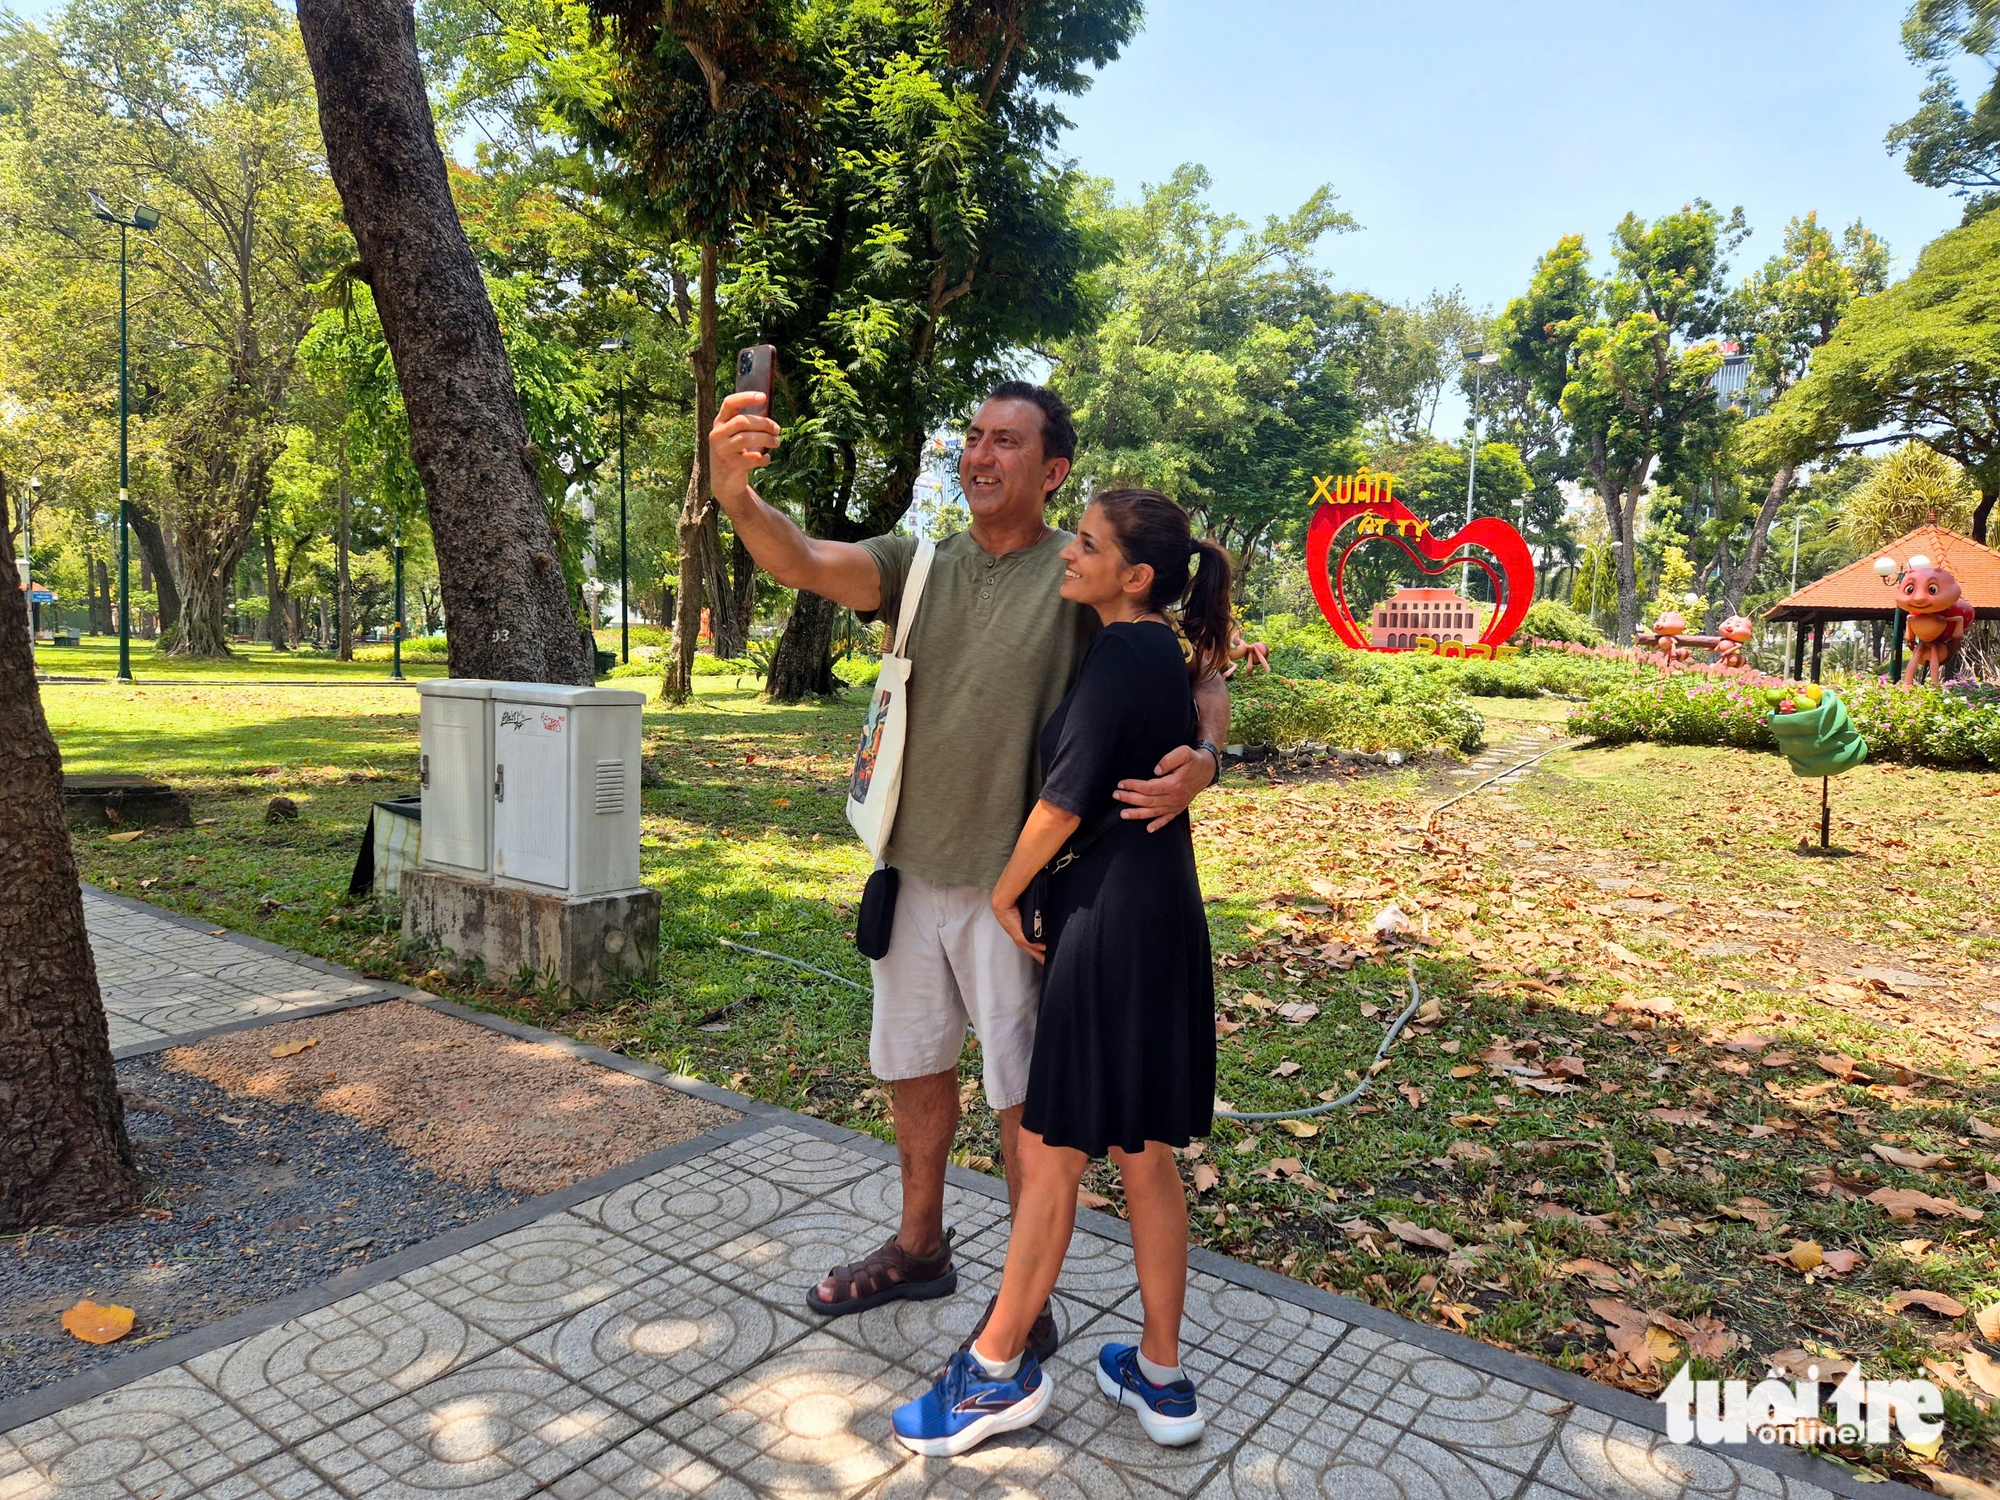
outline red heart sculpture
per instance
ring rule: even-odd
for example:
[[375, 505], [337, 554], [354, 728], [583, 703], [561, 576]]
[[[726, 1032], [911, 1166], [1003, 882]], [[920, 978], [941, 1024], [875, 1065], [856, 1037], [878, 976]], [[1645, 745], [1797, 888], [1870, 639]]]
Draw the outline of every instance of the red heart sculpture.
[[[1495, 597], [1504, 601], [1489, 621], [1480, 643], [1495, 647], [1509, 640], [1523, 619], [1534, 597], [1534, 561], [1525, 541], [1513, 525], [1494, 517], [1478, 517], [1452, 536], [1437, 537], [1399, 501], [1387, 498], [1318, 503], [1309, 525], [1306, 550], [1309, 575], [1317, 601], [1335, 634], [1349, 647], [1361, 650], [1403, 649], [1373, 646], [1353, 617], [1344, 594], [1344, 571], [1349, 556], [1360, 546], [1379, 539], [1397, 546], [1423, 573], [1435, 576], [1457, 566], [1479, 566], [1494, 583]], [[1379, 529], [1356, 535], [1345, 544], [1329, 576], [1328, 559], [1335, 539], [1349, 522], [1362, 517], [1377, 518]], [[1480, 548], [1492, 556], [1499, 570], [1478, 555], [1458, 555], [1465, 548]]]

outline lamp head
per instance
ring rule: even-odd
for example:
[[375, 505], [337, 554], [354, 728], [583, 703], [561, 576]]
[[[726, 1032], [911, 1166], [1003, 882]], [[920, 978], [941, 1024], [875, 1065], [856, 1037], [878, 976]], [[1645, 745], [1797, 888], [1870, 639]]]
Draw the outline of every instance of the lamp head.
[[1685, 607], [1692, 608], [1698, 607], [1704, 602], [1702, 596], [1693, 592], [1687, 592], [1682, 597], [1682, 602]]
[[1492, 367], [1498, 364], [1500, 357], [1498, 353], [1493, 351], [1486, 351], [1477, 355], [1476, 362], [1483, 367]]
[[1898, 565], [1895, 559], [1885, 555], [1874, 560], [1873, 569], [1878, 579], [1888, 583], [1898, 571]]
[[600, 350], [604, 352], [618, 352], [626, 349], [626, 341], [621, 338], [612, 338], [599, 344]]
[[131, 223], [132, 227], [144, 231], [151, 231], [157, 228], [161, 220], [161, 211], [152, 207], [139, 205], [134, 207]]
[[29, 486], [32, 491], [38, 492], [42, 485], [42, 478], [39, 475], [30, 477]]
[[1912, 571], [1934, 567], [1932, 560], [1925, 555], [1917, 554], [1908, 558], [1907, 569]]
[[88, 194], [94, 216], [111, 223], [121, 223], [118, 217], [111, 209], [97, 190], [91, 189]]

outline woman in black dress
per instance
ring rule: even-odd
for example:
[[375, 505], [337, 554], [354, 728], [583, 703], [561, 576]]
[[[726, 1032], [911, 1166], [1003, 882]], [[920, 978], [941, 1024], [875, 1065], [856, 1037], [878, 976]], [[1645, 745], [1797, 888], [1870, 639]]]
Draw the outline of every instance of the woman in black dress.
[[[1079, 1183], [1090, 1159], [1110, 1153], [1123, 1179], [1146, 1323], [1140, 1346], [1105, 1345], [1096, 1375], [1107, 1397], [1135, 1408], [1148, 1435], [1165, 1445], [1195, 1442], [1204, 1427], [1192, 1384], [1179, 1369], [1178, 1341], [1187, 1274], [1187, 1205], [1173, 1150], [1210, 1131], [1215, 1077], [1214, 997], [1209, 938], [1186, 812], [1154, 834], [1140, 820], [1122, 820], [1112, 792], [1121, 779], [1152, 777], [1163, 755], [1197, 739], [1191, 677], [1226, 665], [1230, 629], [1228, 557], [1215, 543], [1193, 540], [1186, 512], [1155, 491], [1121, 490], [1095, 496], [1066, 552], [1063, 597], [1095, 607], [1105, 625], [1041, 737], [1044, 786], [992, 897], [993, 912], [1015, 941], [1045, 963], [1043, 992], [1018, 1152], [1022, 1179], [999, 1298], [953, 1391], [968, 1422], [947, 1452], [1035, 1419], [1049, 1400], [1048, 1380], [1026, 1348], [1031, 1324], [1053, 1289], [1073, 1231]], [[1024, 933], [1017, 903], [1037, 872], [1073, 853], [1049, 879], [1047, 943], [1038, 946]]]

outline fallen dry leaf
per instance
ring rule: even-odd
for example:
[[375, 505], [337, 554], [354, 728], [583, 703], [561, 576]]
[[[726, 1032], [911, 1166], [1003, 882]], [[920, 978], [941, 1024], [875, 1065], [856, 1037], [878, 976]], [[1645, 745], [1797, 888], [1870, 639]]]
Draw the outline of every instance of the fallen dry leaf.
[[1664, 970], [1669, 966], [1663, 962], [1642, 956], [1614, 941], [1605, 940], [1602, 944], [1603, 950], [1618, 961], [1629, 965], [1656, 970]]
[[1870, 1153], [1890, 1164], [1914, 1170], [1927, 1170], [1947, 1161], [1945, 1154], [1931, 1154], [1912, 1151], [1877, 1143], [1870, 1146]]
[[1835, 1054], [1818, 1056], [1814, 1060], [1817, 1066], [1834, 1077], [1843, 1081], [1849, 1080], [1855, 1076], [1858, 1066], [1855, 1060], [1842, 1054]]
[[1784, 1257], [1794, 1268], [1802, 1272], [1812, 1271], [1823, 1264], [1825, 1260], [1823, 1249], [1819, 1243], [1811, 1241], [1796, 1241]]
[[1615, 1268], [1601, 1261], [1587, 1258], [1580, 1258], [1563, 1262], [1558, 1268], [1563, 1274], [1583, 1277], [1599, 1288], [1605, 1290], [1622, 1290], [1625, 1285], [1624, 1279]]
[[1975, 1315], [1975, 1323], [1983, 1337], [1992, 1342], [2000, 1343], [2000, 1303], [1995, 1303], [1977, 1311]]
[[2000, 1489], [1977, 1480], [1928, 1465], [1918, 1465], [1919, 1471], [1929, 1479], [1934, 1490], [1948, 1500], [2000, 1500]]
[[1449, 1076], [1455, 1079], [1462, 1079], [1476, 1076], [1482, 1071], [1479, 1067], [1470, 1065], [1460, 1065], [1449, 1069]]
[[1318, 1135], [1321, 1129], [1318, 1125], [1304, 1120], [1288, 1119], [1277, 1122], [1280, 1128], [1298, 1139], [1309, 1139]]
[[1901, 1312], [1912, 1306], [1920, 1306], [1943, 1317], [1955, 1319], [1964, 1315], [1967, 1310], [1966, 1305], [1946, 1294], [1926, 1289], [1905, 1289], [1892, 1294], [1888, 1300], [1888, 1309], [1893, 1312]]
[[1384, 1227], [1400, 1241], [1413, 1248], [1433, 1250], [1445, 1253], [1451, 1252], [1457, 1246], [1454, 1238], [1446, 1232], [1422, 1227], [1411, 1222], [1384, 1215], [1381, 1220]]
[[1865, 1258], [1860, 1252], [1850, 1249], [1843, 1249], [1826, 1252], [1823, 1258], [1823, 1269], [1834, 1274], [1844, 1275], [1850, 1273], [1865, 1262]]
[[[135, 830], [106, 835], [106, 842], [121, 844], [126, 844], [137, 840], [143, 836], [143, 830]], [[104, 1339], [97, 1342], [104, 1342]]]
[[1288, 1059], [1279, 1064], [1277, 1068], [1273, 1070], [1273, 1077], [1288, 1078], [1301, 1071], [1301, 1065], [1295, 1061]]
[[1867, 1195], [1867, 1200], [1885, 1209], [1893, 1219], [1902, 1222], [1912, 1222], [1919, 1211], [1938, 1217], [1956, 1216], [1975, 1223], [1984, 1217], [1984, 1211], [1967, 1207], [1947, 1198], [1940, 1198], [1910, 1189], [1883, 1188]]
[[1087, 1189], [1079, 1189], [1077, 1200], [1081, 1207], [1092, 1209], [1102, 1209], [1110, 1206], [1112, 1200]]
[[1193, 1169], [1191, 1176], [1194, 1188], [1197, 1193], [1204, 1193], [1214, 1188], [1220, 1180], [1220, 1175], [1214, 1167], [1206, 1163], [1198, 1163]]
[[78, 1340], [97, 1345], [108, 1344], [126, 1336], [134, 1326], [135, 1314], [133, 1309], [115, 1305], [100, 1305], [88, 1299], [83, 1299], [62, 1314], [60, 1326]]
[[1766, 1357], [1764, 1364], [1777, 1375], [1795, 1381], [1810, 1379], [1816, 1383], [1835, 1384], [1853, 1368], [1853, 1361], [1808, 1352], [1800, 1348], [1790, 1348]]
[[1969, 1347], [1964, 1351], [1963, 1358], [1967, 1378], [1981, 1389], [1991, 1395], [2000, 1396], [2000, 1360], [1996, 1360], [1975, 1347]]
[[1989, 1124], [1984, 1120], [1976, 1116], [1968, 1116], [1968, 1125], [1973, 1135], [1981, 1140], [2000, 1141], [2000, 1128]]
[[310, 1038], [300, 1041], [286, 1042], [275, 1045], [268, 1051], [271, 1058], [287, 1058], [301, 1053], [318, 1044], [317, 1038]]

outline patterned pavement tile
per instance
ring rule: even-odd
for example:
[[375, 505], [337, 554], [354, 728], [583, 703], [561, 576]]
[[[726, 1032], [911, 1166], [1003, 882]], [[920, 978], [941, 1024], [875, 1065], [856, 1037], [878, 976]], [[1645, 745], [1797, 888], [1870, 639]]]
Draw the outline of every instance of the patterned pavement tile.
[[562, 1212], [405, 1275], [401, 1283], [501, 1339], [511, 1340], [653, 1277], [670, 1272], [673, 1263], [597, 1225]]
[[1076, 1332], [1049, 1367], [1056, 1384], [1054, 1415], [1042, 1424], [1066, 1443], [1181, 1494], [1193, 1494], [1204, 1478], [1247, 1436], [1258, 1430], [1291, 1391], [1290, 1383], [1272, 1374], [1189, 1347], [1183, 1354], [1183, 1367], [1194, 1381], [1207, 1429], [1199, 1442], [1170, 1449], [1155, 1444], [1145, 1435], [1134, 1412], [1106, 1398], [1096, 1380], [1098, 1351], [1105, 1342], [1136, 1344], [1141, 1334], [1137, 1319], [1115, 1312], [1101, 1317]]
[[[1058, 1292], [1071, 1302], [1085, 1304], [1101, 1311], [1109, 1311], [1136, 1290], [1137, 1282], [1130, 1247], [1080, 1229], [1075, 1232], [1058, 1283]], [[960, 1241], [960, 1261], [971, 1262], [997, 1273], [1004, 1264], [1007, 1242], [1007, 1226], [1001, 1222], [990, 1229]]]
[[503, 1350], [301, 1444], [297, 1454], [350, 1497], [414, 1497], [449, 1494], [468, 1500], [517, 1500], [604, 1452], [639, 1428], [634, 1419], [515, 1350]]
[[185, 1367], [280, 1440], [290, 1446], [486, 1355], [499, 1346], [496, 1339], [404, 1285], [392, 1281], [190, 1361]]
[[739, 1235], [687, 1259], [685, 1264], [779, 1308], [803, 1311], [807, 1291], [825, 1277], [833, 1266], [859, 1261], [887, 1238], [883, 1226], [809, 1202], [797, 1211]]
[[0, 1500], [172, 1500], [203, 1493], [240, 1467], [272, 1455], [278, 1444], [216, 1394], [179, 1368], [143, 1378], [106, 1395], [76, 1405], [0, 1437]]
[[1080, 1451], [1037, 1427], [1005, 1435], [951, 1461], [909, 1458], [872, 1496], [871, 1500], [1063, 1500], [1168, 1500], [1173, 1492], [1158, 1486], [1153, 1480], [1121, 1469], [1116, 1460], [1091, 1451]]
[[648, 1422], [691, 1400], [729, 1376], [740, 1375], [807, 1331], [805, 1322], [779, 1313], [729, 1287], [683, 1268], [670, 1271], [527, 1337], [516, 1346], [568, 1378]]
[[[1183, 1347], [1261, 1370], [1289, 1383], [1302, 1380], [1349, 1331], [1348, 1325], [1331, 1317], [1196, 1270], [1189, 1275], [1181, 1338]], [[1140, 1296], [1136, 1288], [1118, 1302], [1114, 1310], [1136, 1328], [1143, 1320]]]
[[710, 1154], [675, 1165], [576, 1206], [571, 1213], [606, 1227], [655, 1251], [678, 1258], [713, 1249], [716, 1245], [798, 1209], [808, 1200], [798, 1191], [716, 1162]]
[[1752, 1463], [1732, 1459], [1710, 1450], [1670, 1443], [1664, 1435], [1580, 1407], [1568, 1416], [1555, 1443], [1534, 1474], [1543, 1484], [1566, 1495], [1597, 1500], [1679, 1500], [1683, 1496], [1771, 1497], [1775, 1500], [1833, 1500], [1829, 1491], [1802, 1481], [1792, 1480]]
[[[900, 1223], [902, 1199], [899, 1171], [892, 1165], [874, 1162], [874, 1169], [866, 1176], [820, 1195], [823, 1204], [881, 1225], [885, 1234]], [[945, 1187], [944, 1221], [961, 1243], [1005, 1222], [1009, 1214], [1005, 1202], [949, 1183]]]
[[723, 1145], [710, 1155], [719, 1167], [748, 1174], [795, 1189], [812, 1197], [843, 1187], [885, 1164], [856, 1150], [819, 1139], [791, 1127], [781, 1125]]
[[760, 1492], [651, 1430], [641, 1432], [553, 1485], [545, 1492], [557, 1500], [644, 1500], [648, 1497], [664, 1497], [669, 1500], [698, 1495], [707, 1500], [755, 1500]]
[[909, 1457], [893, 1439], [893, 1409], [910, 1398], [907, 1372], [824, 1333], [816, 1333], [654, 1425], [676, 1444], [741, 1479], [761, 1496], [851, 1496], [875, 1483]]
[[1523, 1474], [1533, 1472], [1569, 1403], [1371, 1331], [1355, 1328], [1305, 1382], [1308, 1389], [1327, 1396], [1343, 1406], [1386, 1420], [1485, 1462]]
[[1295, 1391], [1277, 1403], [1210, 1482], [1198, 1492], [1197, 1500], [1317, 1500], [1505, 1500], [1523, 1486], [1522, 1477], [1466, 1457], [1381, 1419], [1356, 1412], [1306, 1391]]

